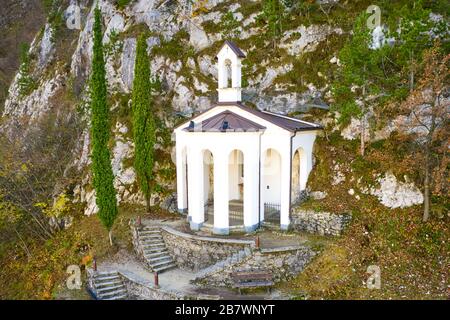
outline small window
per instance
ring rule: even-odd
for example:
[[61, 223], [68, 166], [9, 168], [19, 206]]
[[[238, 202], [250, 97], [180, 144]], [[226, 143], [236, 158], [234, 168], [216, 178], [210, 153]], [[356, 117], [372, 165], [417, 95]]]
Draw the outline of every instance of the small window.
[[227, 88], [231, 88], [232, 86], [232, 64], [230, 60], [228, 59], [225, 60], [226, 76], [226, 86]]

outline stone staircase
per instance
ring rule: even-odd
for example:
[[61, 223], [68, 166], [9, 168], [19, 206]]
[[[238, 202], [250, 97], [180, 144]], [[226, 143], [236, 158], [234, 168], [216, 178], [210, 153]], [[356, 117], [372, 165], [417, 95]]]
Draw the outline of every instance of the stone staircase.
[[242, 250], [236, 252], [224, 259], [219, 261], [216, 263], [206, 268], [201, 270], [196, 273], [194, 278], [194, 282], [206, 277], [219, 271], [223, 270], [227, 267], [242, 261], [253, 254], [250, 248], [247, 247]]
[[175, 268], [177, 266], [173, 258], [169, 253], [167, 249], [164, 241], [159, 227], [149, 226], [145, 226], [144, 228], [138, 231], [139, 246], [140, 246], [145, 260], [152, 270], [159, 273]]
[[119, 300], [128, 298], [128, 293], [125, 285], [121, 277], [117, 271], [112, 271], [108, 272], [96, 272], [93, 276], [92, 283], [97, 299], [102, 300]]

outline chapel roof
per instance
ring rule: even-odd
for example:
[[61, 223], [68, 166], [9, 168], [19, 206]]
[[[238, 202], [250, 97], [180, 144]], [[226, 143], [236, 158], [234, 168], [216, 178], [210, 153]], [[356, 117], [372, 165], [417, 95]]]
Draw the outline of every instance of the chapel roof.
[[260, 131], [265, 129], [265, 127], [260, 125], [237, 114], [227, 110], [218, 114], [206, 119], [199, 124], [190, 122], [192, 123], [188, 127], [184, 128], [185, 131], [194, 132], [192, 131], [211, 132], [251, 132]]
[[226, 40], [223, 45], [219, 51], [220, 52], [224, 46], [228, 45], [236, 55], [240, 58], [245, 58], [246, 56], [238, 46], [233, 42], [229, 40]]
[[[298, 119], [279, 114], [274, 113], [266, 111], [261, 111], [256, 109], [250, 108], [241, 103], [237, 102], [238, 103], [231, 104], [236, 106], [254, 115], [275, 125], [291, 132], [303, 131], [314, 130], [319, 130], [324, 129], [320, 125], [308, 122]], [[218, 103], [217, 106], [231, 105], [230, 103]]]
[[[248, 107], [241, 103], [237, 102], [232, 103], [226, 102], [219, 102], [213, 107], [193, 117], [191, 123], [194, 122], [196, 129], [190, 129], [190, 126], [183, 128], [184, 131], [197, 131], [199, 124], [194, 120], [199, 116], [217, 107], [230, 106], [235, 106], [241, 109], [288, 131], [292, 132], [316, 130], [322, 130], [323, 126], [294, 118], [266, 111], [262, 111]], [[202, 132], [217, 131], [230, 132], [237, 131], [259, 131], [266, 128], [265, 127], [228, 110], [225, 111], [206, 119], [201, 122]], [[229, 129], [227, 130], [222, 130], [223, 121], [228, 121]]]

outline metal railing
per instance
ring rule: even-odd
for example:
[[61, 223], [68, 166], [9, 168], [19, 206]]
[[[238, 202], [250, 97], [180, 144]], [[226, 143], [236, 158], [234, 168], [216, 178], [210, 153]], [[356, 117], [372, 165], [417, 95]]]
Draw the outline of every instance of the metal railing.
[[281, 205], [277, 203], [264, 203], [264, 220], [265, 222], [276, 223], [280, 223], [280, 211]]

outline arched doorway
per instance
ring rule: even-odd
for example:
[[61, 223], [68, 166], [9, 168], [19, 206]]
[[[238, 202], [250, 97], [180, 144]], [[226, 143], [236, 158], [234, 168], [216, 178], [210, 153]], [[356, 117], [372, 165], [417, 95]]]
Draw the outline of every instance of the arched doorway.
[[242, 151], [236, 149], [230, 152], [229, 159], [229, 169], [228, 173], [229, 179], [229, 226], [243, 226], [244, 222], [243, 212], [244, 190], [244, 155]]
[[205, 206], [204, 215], [204, 221], [209, 224], [213, 224], [214, 214], [214, 158], [212, 152], [208, 150], [204, 150], [203, 153], [203, 197]]
[[302, 201], [303, 196], [303, 192], [306, 186], [305, 175], [306, 166], [305, 161], [305, 156], [303, 148], [298, 148], [295, 152], [292, 160], [292, 164], [291, 189], [291, 204], [295, 205]]
[[267, 149], [264, 153], [262, 167], [262, 200], [264, 216], [264, 222], [279, 225], [280, 223], [281, 195], [281, 156], [279, 152], [274, 149]]

